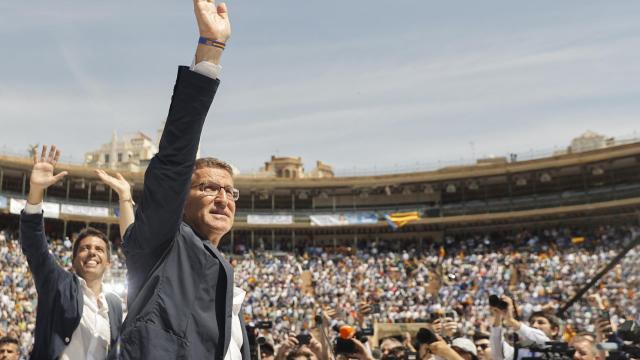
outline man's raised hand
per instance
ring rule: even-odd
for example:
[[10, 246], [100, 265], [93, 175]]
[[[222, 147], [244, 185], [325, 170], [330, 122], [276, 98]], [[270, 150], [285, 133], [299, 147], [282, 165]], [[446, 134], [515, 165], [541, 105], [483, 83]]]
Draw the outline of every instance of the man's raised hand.
[[66, 171], [61, 172], [54, 176], [54, 169], [60, 157], [60, 151], [53, 144], [47, 154], [47, 145], [42, 145], [42, 151], [39, 157], [37, 149], [34, 149], [33, 156], [33, 162], [34, 164], [30, 178], [30, 187], [39, 190], [43, 190], [60, 181], [67, 175]]
[[107, 185], [116, 192], [121, 199], [131, 199], [131, 187], [129, 183], [120, 173], [116, 173], [115, 177], [108, 174], [103, 170], [99, 169], [96, 169], [95, 172], [98, 177]]
[[194, 10], [199, 30], [199, 35], [208, 39], [223, 42], [227, 41], [231, 34], [231, 29], [226, 4], [224, 3], [216, 4], [214, 0], [194, 0]]

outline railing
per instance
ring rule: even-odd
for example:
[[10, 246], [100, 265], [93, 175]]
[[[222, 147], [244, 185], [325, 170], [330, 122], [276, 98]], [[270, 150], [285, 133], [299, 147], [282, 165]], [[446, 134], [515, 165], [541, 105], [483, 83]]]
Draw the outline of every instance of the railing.
[[[246, 221], [248, 215], [292, 215], [295, 223], [304, 223], [309, 221], [309, 216], [321, 214], [347, 214], [357, 212], [375, 212], [381, 220], [385, 214], [396, 212], [417, 211], [430, 217], [437, 216], [450, 216], [527, 210], [593, 203], [635, 197], [640, 197], [640, 184], [629, 184], [609, 187], [596, 188], [588, 191], [567, 191], [560, 193], [537, 195], [531, 195], [508, 198], [498, 198], [446, 204], [439, 206], [428, 206], [421, 204], [390, 206], [381, 207], [351, 208], [299, 209], [295, 210], [278, 209], [274, 210], [268, 209], [238, 209], [235, 216], [237, 221]], [[50, 198], [45, 201], [88, 206], [97, 206], [109, 208], [109, 216], [114, 216], [116, 207], [105, 202], [94, 202], [90, 203], [77, 201], [67, 201]], [[24, 199], [23, 195], [5, 192], [1, 196]]]

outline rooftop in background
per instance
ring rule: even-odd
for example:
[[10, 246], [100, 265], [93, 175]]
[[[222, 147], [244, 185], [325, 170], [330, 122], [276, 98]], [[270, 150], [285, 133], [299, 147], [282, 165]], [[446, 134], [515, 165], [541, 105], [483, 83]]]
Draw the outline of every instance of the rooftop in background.
[[[257, 171], [239, 171], [239, 178], [267, 178], [272, 177], [296, 179], [307, 178], [321, 178], [371, 176], [401, 174], [406, 174], [477, 165], [478, 166], [513, 163], [521, 161], [535, 160], [608, 148], [635, 143], [640, 143], [640, 136], [635, 133], [630, 135], [617, 137], [609, 137], [591, 131], [587, 131], [573, 139], [567, 147], [538, 150], [532, 149], [526, 152], [512, 153], [500, 156], [490, 156], [472, 159], [445, 160], [432, 163], [399, 164], [393, 167], [358, 168], [355, 164], [351, 169], [336, 169], [320, 161], [316, 161], [316, 166], [310, 173], [305, 173], [301, 157], [280, 157], [272, 156], [270, 161]], [[157, 145], [147, 136], [140, 132], [134, 136], [130, 136], [120, 142], [143, 143], [148, 155], [139, 158], [137, 166], [124, 161], [125, 169], [132, 172], [143, 171], [146, 163], [157, 150]], [[93, 154], [97, 154], [102, 150], [102, 162], [92, 161], [79, 161], [70, 156], [63, 156], [61, 162], [72, 165], [89, 166], [104, 166], [104, 156], [111, 147], [110, 143], [104, 145]], [[3, 145], [0, 149], [0, 154], [11, 156], [29, 157], [30, 147], [26, 147], [24, 152], [20, 153]], [[148, 156], [150, 150], [154, 153]], [[111, 154], [108, 160], [112, 161]], [[115, 160], [118, 156], [117, 150]], [[92, 151], [86, 154], [91, 155]]]

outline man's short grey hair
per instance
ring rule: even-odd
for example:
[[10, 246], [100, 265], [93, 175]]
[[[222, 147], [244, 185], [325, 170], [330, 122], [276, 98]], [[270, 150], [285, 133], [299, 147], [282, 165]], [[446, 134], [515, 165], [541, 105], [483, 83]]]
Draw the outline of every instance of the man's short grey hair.
[[231, 176], [234, 176], [234, 170], [232, 166], [226, 162], [216, 158], [210, 157], [203, 157], [205, 158], [200, 158], [195, 161], [194, 171], [205, 168], [209, 168], [220, 169], [227, 171]]

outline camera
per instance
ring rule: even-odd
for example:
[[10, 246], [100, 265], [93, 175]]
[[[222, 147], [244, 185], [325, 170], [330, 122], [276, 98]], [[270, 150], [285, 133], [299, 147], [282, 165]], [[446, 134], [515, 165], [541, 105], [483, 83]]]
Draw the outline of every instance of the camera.
[[373, 336], [374, 333], [372, 328], [362, 329], [356, 330], [356, 328], [347, 325], [343, 325], [336, 329], [340, 334], [337, 338], [335, 343], [334, 350], [335, 354], [352, 354], [357, 352], [356, 346], [353, 340], [354, 338], [363, 343], [366, 343], [368, 340], [368, 336]]
[[417, 360], [418, 358], [418, 354], [414, 352], [410, 352], [406, 351], [404, 356], [400, 356], [400, 357], [393, 354], [392, 354], [382, 357], [382, 360]]
[[312, 337], [309, 333], [301, 333], [296, 336], [297, 340], [299, 345], [309, 345]]
[[427, 344], [429, 345], [439, 340], [438, 339], [437, 337], [430, 329], [424, 328], [420, 328], [417, 334], [416, 338], [419, 344]]
[[252, 358], [258, 358], [258, 353], [257, 355], [258, 348], [266, 344], [268, 340], [263, 336], [259, 336], [258, 330], [266, 330], [271, 329], [273, 325], [271, 321], [256, 321], [258, 322], [247, 324], [245, 327], [247, 334], [248, 341]]
[[546, 342], [544, 346], [532, 346], [528, 349], [537, 356], [531, 357], [525, 357], [521, 360], [537, 360], [541, 359], [546, 360], [572, 360], [576, 350], [568, 345], [567, 343], [558, 341], [549, 341], [551, 342]]
[[600, 350], [608, 351], [607, 360], [623, 360], [640, 358], [640, 331], [640, 327], [638, 323], [634, 321], [625, 321], [620, 327], [616, 333], [610, 336], [605, 343], [597, 344], [597, 348]]
[[635, 344], [640, 344], [640, 325], [638, 322], [629, 320], [623, 323], [618, 330], [618, 335], [623, 341], [627, 341], [631, 342]]
[[508, 309], [508, 303], [502, 300], [496, 295], [490, 295], [489, 298], [489, 305], [492, 307], [498, 308], [499, 309], [505, 311]]
[[253, 326], [257, 329], [262, 329], [267, 330], [272, 328], [273, 326], [273, 325], [272, 321], [259, 321]]

